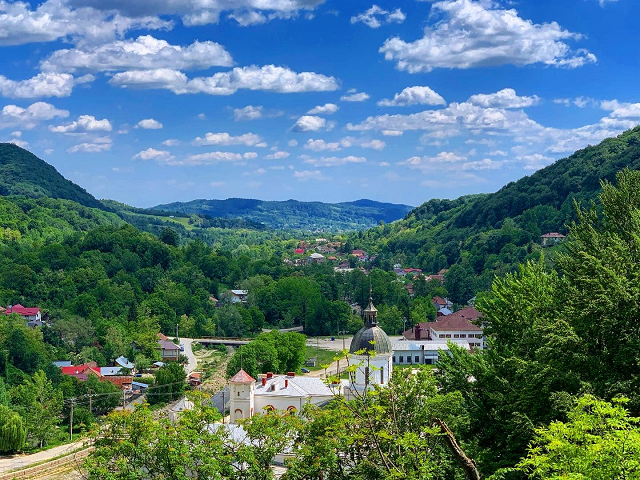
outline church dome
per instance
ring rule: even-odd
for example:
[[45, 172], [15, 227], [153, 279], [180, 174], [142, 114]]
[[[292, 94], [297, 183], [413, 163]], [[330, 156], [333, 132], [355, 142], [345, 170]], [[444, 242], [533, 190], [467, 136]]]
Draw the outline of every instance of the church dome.
[[387, 335], [377, 324], [377, 311], [370, 295], [368, 307], [363, 312], [365, 326], [356, 333], [352, 340], [349, 353], [354, 354], [360, 350], [372, 351], [376, 354], [390, 354], [393, 352], [391, 342]]

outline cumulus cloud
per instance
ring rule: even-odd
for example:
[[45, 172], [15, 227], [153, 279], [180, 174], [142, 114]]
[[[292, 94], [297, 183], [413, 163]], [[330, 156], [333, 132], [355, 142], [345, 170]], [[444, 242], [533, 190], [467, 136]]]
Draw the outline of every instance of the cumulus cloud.
[[101, 71], [108, 71], [168, 68], [179, 70], [201, 70], [216, 66], [228, 67], [233, 65], [232, 57], [220, 44], [209, 41], [201, 42], [197, 41], [188, 46], [173, 45], [164, 40], [159, 40], [147, 34], [134, 39], [121, 40], [99, 45], [85, 45], [71, 49], [64, 49], [55, 51], [41, 62], [41, 70], [46, 71], [71, 72], [78, 70]]
[[246, 160], [255, 158], [257, 155], [253, 152], [247, 152], [243, 154], [230, 152], [214, 151], [214, 152], [192, 155], [183, 160], [173, 160], [166, 163], [173, 166], [203, 166], [216, 164], [222, 162], [233, 162], [243, 164]]
[[16, 81], [12, 80], [0, 75], [0, 95], [11, 98], [29, 98], [56, 97], [66, 97], [70, 95], [77, 84], [92, 82], [95, 78], [91, 75], [87, 75], [77, 78], [65, 73], [46, 73], [42, 72], [29, 79]]
[[176, 139], [168, 139], [164, 141], [163, 140], [162, 145], [164, 145], [170, 147], [176, 146], [180, 144], [180, 141]]
[[71, 124], [56, 126], [49, 126], [49, 131], [56, 133], [73, 133], [84, 132], [107, 131], [112, 131], [112, 125], [108, 119], [97, 120], [93, 115], [80, 115], [77, 120], [70, 123]]
[[371, 140], [367, 140], [359, 138], [350, 137], [346, 137], [336, 142], [327, 142], [321, 139], [308, 139], [303, 148], [317, 152], [322, 151], [338, 151], [344, 148], [348, 148], [353, 146], [357, 146], [363, 148], [370, 148], [376, 150], [382, 150], [386, 145], [386, 143], [380, 140], [375, 139]]
[[504, 165], [505, 161], [498, 161], [487, 158], [482, 160], [469, 162], [462, 164], [462, 170], [493, 170], [501, 168]]
[[67, 149], [67, 153], [99, 153], [107, 151], [111, 149], [112, 144], [112, 140], [108, 137], [98, 137], [89, 142], [86, 142], [75, 145]]
[[67, 118], [69, 115], [69, 111], [55, 108], [57, 107], [45, 102], [36, 102], [26, 108], [20, 107], [16, 105], [5, 105], [0, 112], [0, 128], [15, 126], [20, 126], [26, 129], [33, 129], [38, 123], [56, 118]]
[[384, 106], [388, 107], [395, 106], [426, 105], [446, 105], [446, 102], [443, 97], [427, 86], [415, 86], [405, 88], [399, 93], [395, 94], [393, 99], [385, 99], [381, 100], [376, 104], [379, 106]]
[[289, 141], [288, 144], [289, 147], [294, 147], [298, 145], [298, 141], [294, 139], [293, 139]]
[[88, 7], [88, 2], [78, 1], [78, 8], [73, 8], [66, 0], [48, 0], [33, 8], [28, 2], [18, 1], [14, 2], [0, 1], [0, 45], [19, 45], [37, 42], [47, 42], [63, 39], [73, 39], [98, 43], [112, 40], [118, 37], [122, 37], [127, 31], [139, 29], [153, 30], [168, 29], [172, 28], [172, 22], [163, 20], [153, 15], [136, 15], [135, 18], [122, 15], [112, 8], [100, 11]]
[[328, 180], [328, 177], [324, 176], [320, 170], [305, 170], [301, 171], [294, 171], [293, 177], [300, 181], [315, 180], [321, 181]]
[[385, 136], [401, 136], [403, 135], [403, 131], [401, 130], [384, 130], [384, 129], [380, 132]]
[[144, 119], [140, 121], [136, 124], [136, 128], [149, 129], [162, 129], [164, 125], [160, 122], [152, 118], [148, 118], [150, 119]]
[[272, 154], [266, 155], [265, 157], [266, 159], [275, 160], [282, 159], [286, 158], [290, 156], [290, 153], [285, 151], [277, 151]]
[[371, 97], [365, 92], [357, 92], [353, 88], [347, 92], [347, 95], [341, 96], [340, 99], [341, 101], [352, 102], [360, 102], [365, 101]]
[[351, 24], [354, 24], [359, 22], [363, 23], [369, 27], [375, 29], [384, 24], [393, 23], [402, 24], [406, 18], [406, 15], [398, 8], [393, 11], [388, 11], [374, 4], [366, 11], [355, 16], [352, 16], [350, 20]]
[[314, 151], [336, 151], [341, 150], [342, 146], [340, 142], [327, 142], [321, 139], [308, 139], [303, 148]]
[[489, 94], [480, 94], [472, 95], [467, 101], [474, 105], [487, 108], [491, 107], [500, 108], [523, 108], [536, 105], [539, 103], [540, 99], [537, 95], [529, 96], [518, 96], [513, 88], [505, 88], [495, 93]]
[[316, 116], [305, 115], [298, 118], [298, 119], [292, 128], [293, 131], [300, 132], [304, 132], [326, 130], [330, 130], [334, 127], [334, 122], [329, 122], [324, 118]]
[[349, 156], [344, 157], [322, 157], [317, 159], [315, 158], [306, 158], [305, 163], [312, 165], [316, 167], [330, 167], [343, 166], [348, 164], [357, 163], [366, 163], [366, 157]]
[[316, 106], [307, 112], [307, 114], [312, 115], [323, 115], [332, 114], [336, 113], [339, 108], [336, 104], [330, 103], [325, 104]]
[[266, 146], [259, 135], [252, 133], [248, 133], [237, 136], [233, 136], [226, 132], [217, 133], [207, 132], [204, 137], [197, 137], [192, 143], [195, 145], [219, 145], [223, 146], [238, 145], [264, 147]]
[[253, 106], [249, 105], [245, 107], [240, 109], [234, 109], [234, 121], [245, 121], [254, 120], [262, 118], [263, 114], [263, 106]]
[[620, 102], [616, 100], [606, 101], [601, 102], [601, 108], [604, 110], [610, 110], [611, 112], [610, 117], [615, 118], [625, 119], [630, 118], [640, 118], [640, 103], [634, 103], [636, 104]]
[[407, 166], [412, 169], [425, 170], [433, 169], [435, 165], [438, 168], [444, 164], [462, 162], [468, 159], [467, 157], [458, 155], [452, 152], [443, 151], [434, 156], [421, 156], [423, 157], [415, 156], [411, 157], [404, 161], [398, 163], [398, 164]]
[[170, 152], [163, 150], [157, 150], [153, 148], [148, 148], [147, 150], [141, 151], [133, 156], [132, 158], [144, 161], [153, 160], [160, 162], [169, 162], [175, 158]]
[[564, 29], [556, 22], [538, 24], [520, 17], [515, 9], [502, 9], [497, 3], [468, 0], [444, 0], [432, 4], [432, 17], [441, 14], [441, 20], [425, 28], [423, 37], [413, 42], [406, 42], [398, 37], [387, 39], [379, 50], [387, 60], [396, 62], [397, 68], [411, 73], [428, 72], [436, 68], [455, 68], [462, 69], [510, 64], [520, 66], [539, 63], [557, 67], [576, 68], [596, 61], [596, 56], [584, 49], [573, 51], [567, 42], [573, 40], [580, 40], [582, 36]]
[[231, 95], [241, 89], [282, 93], [292, 93], [318, 91], [334, 91], [339, 87], [335, 78], [312, 72], [305, 72], [297, 73], [287, 68], [270, 65], [260, 67], [255, 66], [238, 67], [228, 72], [221, 72], [209, 77], [197, 77], [190, 80], [183, 72], [174, 69], [164, 68], [149, 70], [131, 70], [115, 74], [109, 81], [110, 84], [124, 88], [159, 89], [166, 89], [178, 94], [188, 94], [203, 93], [213, 95]]

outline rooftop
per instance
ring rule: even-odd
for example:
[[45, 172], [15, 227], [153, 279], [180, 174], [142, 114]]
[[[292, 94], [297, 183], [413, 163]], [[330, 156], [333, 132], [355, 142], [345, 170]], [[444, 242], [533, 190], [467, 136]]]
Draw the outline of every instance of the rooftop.
[[299, 397], [305, 398], [315, 396], [331, 396], [333, 393], [322, 379], [313, 377], [291, 376], [278, 375], [266, 380], [265, 387], [259, 382], [254, 393], [257, 395]]
[[247, 372], [242, 369], [228, 381], [230, 382], [228, 383], [250, 383], [255, 382], [255, 379], [248, 374]]

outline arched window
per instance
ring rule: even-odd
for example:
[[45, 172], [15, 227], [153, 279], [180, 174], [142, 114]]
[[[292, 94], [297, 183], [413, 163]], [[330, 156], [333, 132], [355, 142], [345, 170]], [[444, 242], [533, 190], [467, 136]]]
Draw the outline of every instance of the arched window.
[[384, 384], [384, 367], [381, 367], [380, 374], [380, 383], [383, 384]]
[[243, 411], [240, 409], [236, 409], [234, 413], [236, 419], [242, 419], [244, 418]]
[[264, 407], [264, 410], [267, 412], [271, 412], [275, 411], [275, 407], [271, 405], [268, 405]]
[[287, 412], [290, 414], [295, 414], [297, 412], [297, 408], [294, 406], [290, 406], [287, 408]]

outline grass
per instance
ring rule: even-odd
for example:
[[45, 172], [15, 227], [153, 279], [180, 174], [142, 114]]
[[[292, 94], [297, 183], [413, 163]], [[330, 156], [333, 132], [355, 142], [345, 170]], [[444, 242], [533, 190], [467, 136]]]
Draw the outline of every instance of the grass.
[[303, 367], [315, 371], [324, 369], [321, 366], [321, 365], [333, 363], [335, 357], [340, 355], [340, 352], [325, 349], [312, 346], [306, 346], [305, 355], [305, 361], [311, 358], [316, 357], [316, 367], [307, 366]]

